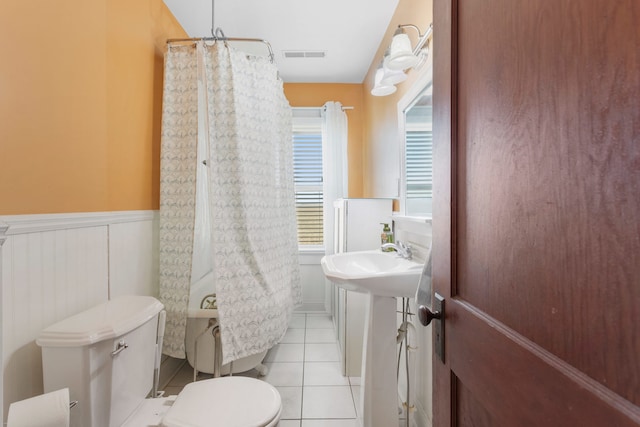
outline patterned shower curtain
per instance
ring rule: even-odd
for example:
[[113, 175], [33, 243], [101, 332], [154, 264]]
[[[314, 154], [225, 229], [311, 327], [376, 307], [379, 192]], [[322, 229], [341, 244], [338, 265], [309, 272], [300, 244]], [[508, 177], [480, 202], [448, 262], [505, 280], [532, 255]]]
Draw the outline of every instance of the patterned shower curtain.
[[165, 57], [161, 146], [159, 262], [160, 266], [160, 299], [164, 305], [167, 313], [163, 352], [171, 357], [185, 358], [185, 335], [190, 284], [194, 233], [194, 222], [196, 202], [196, 171], [198, 128], [198, 85], [196, 49], [191, 46], [170, 47]]
[[[200, 55], [202, 85], [209, 131], [209, 154], [208, 163], [213, 275], [215, 279], [224, 363], [267, 350], [280, 340], [286, 330], [293, 309], [302, 302], [298, 259], [293, 180], [291, 110], [283, 92], [282, 83], [277, 77], [277, 70], [266, 58], [249, 56], [219, 42], [211, 46], [200, 44], [198, 49], [188, 48], [192, 57], [188, 61], [182, 49], [171, 48], [166, 58], [165, 100], [178, 99], [179, 108], [163, 107], [162, 172], [175, 177], [161, 179], [161, 207], [170, 210], [165, 214], [161, 213], [161, 298], [168, 311], [164, 353], [177, 357], [184, 357], [184, 335], [190, 278], [195, 202], [195, 160], [197, 133], [197, 59]], [[165, 182], [169, 191], [167, 204], [162, 202], [165, 198]], [[189, 76], [172, 76], [179, 69]], [[172, 186], [177, 181], [184, 187], [179, 191]], [[181, 147], [192, 152], [177, 154]], [[175, 117], [164, 120], [165, 112]], [[194, 103], [187, 106], [186, 97]]]

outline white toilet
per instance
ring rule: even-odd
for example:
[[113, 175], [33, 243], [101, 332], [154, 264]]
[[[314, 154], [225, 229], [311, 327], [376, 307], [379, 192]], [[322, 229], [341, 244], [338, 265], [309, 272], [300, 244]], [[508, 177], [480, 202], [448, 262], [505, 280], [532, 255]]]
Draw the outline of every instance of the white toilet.
[[243, 377], [226, 377], [200, 381], [187, 385], [177, 397], [147, 398], [152, 388], [159, 355], [158, 346], [162, 339], [164, 316], [162, 304], [153, 297], [127, 296], [109, 301], [50, 326], [41, 333], [36, 342], [42, 349], [44, 389], [48, 392], [68, 387], [71, 401], [79, 401], [71, 411], [71, 427], [78, 427], [188, 427], [272, 427], [278, 424], [282, 408], [280, 395], [274, 387], [264, 381]]

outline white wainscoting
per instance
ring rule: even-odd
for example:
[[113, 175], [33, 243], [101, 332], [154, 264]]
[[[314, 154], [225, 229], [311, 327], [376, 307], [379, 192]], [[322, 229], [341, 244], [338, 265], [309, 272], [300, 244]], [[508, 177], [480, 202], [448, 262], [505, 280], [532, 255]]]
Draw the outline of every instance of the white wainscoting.
[[159, 263], [159, 237], [157, 220], [145, 220], [147, 221], [123, 222], [110, 225], [109, 230], [109, 282], [110, 298], [122, 295], [150, 295], [158, 297], [159, 291], [158, 267]]
[[116, 296], [128, 294], [158, 295], [157, 228], [157, 211], [130, 211], [123, 212], [54, 214], [40, 215], [0, 216], [0, 295], [2, 322], [2, 349], [3, 411], [5, 419], [9, 403], [42, 393], [41, 350], [34, 342], [40, 331], [49, 325]]
[[324, 255], [324, 251], [300, 251], [299, 257], [302, 292], [303, 296], [303, 303], [301, 307], [298, 307], [296, 311], [303, 312], [330, 312], [329, 306], [330, 300], [328, 299], [327, 284], [320, 262], [321, 259]]
[[[0, 314], [2, 321], [0, 348], [2, 367], [0, 372], [3, 388], [0, 392], [0, 419], [6, 419], [9, 403], [43, 393], [41, 351], [34, 341], [42, 329], [56, 322], [109, 299], [122, 295], [158, 295], [158, 211], [127, 211], [119, 212], [0, 216]], [[328, 312], [329, 302], [326, 282], [319, 262], [324, 252], [300, 252], [303, 304], [297, 311], [314, 312]]]
[[[410, 347], [414, 350], [409, 352], [410, 376], [410, 400], [415, 409], [412, 421], [414, 426], [432, 426], [432, 326], [425, 327], [421, 325], [416, 316], [411, 316], [408, 334]], [[420, 262], [424, 262], [431, 243], [432, 231], [431, 219], [393, 215], [395, 238], [411, 245], [414, 259]], [[405, 397], [406, 383], [406, 376], [404, 372], [404, 366], [402, 364], [399, 384], [400, 394]], [[417, 308], [413, 297], [410, 301], [410, 312], [417, 313]], [[402, 306], [400, 298], [399, 300], [399, 310]]]
[[[8, 225], [0, 221], [0, 321], [2, 318], [4, 311], [2, 307], [3, 303], [2, 278], [3, 277], [2, 256], [2, 249], [3, 245], [6, 241], [6, 232], [8, 229]], [[4, 339], [4, 333], [2, 330], [2, 325], [0, 325], [0, 365], [2, 365], [3, 357], [3, 351], [4, 347], [3, 343]], [[4, 402], [4, 369], [0, 369], [0, 382], [3, 385], [0, 389], [0, 402]], [[0, 420], [4, 421], [4, 405], [0, 405]]]

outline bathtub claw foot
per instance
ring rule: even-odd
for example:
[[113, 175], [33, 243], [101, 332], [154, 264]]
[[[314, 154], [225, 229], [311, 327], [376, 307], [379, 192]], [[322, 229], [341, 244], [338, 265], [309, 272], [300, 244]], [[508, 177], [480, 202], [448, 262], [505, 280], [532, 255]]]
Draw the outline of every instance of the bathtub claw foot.
[[260, 363], [254, 367], [258, 373], [258, 376], [262, 377], [267, 375], [269, 371], [269, 368], [263, 364], [261, 363]]

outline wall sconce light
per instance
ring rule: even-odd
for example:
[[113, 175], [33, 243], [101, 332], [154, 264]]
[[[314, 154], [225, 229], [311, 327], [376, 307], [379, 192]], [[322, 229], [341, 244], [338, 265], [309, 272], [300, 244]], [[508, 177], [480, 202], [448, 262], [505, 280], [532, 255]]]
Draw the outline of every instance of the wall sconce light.
[[397, 70], [391, 69], [386, 66], [387, 61], [390, 54], [390, 50], [388, 49], [384, 56], [382, 70], [383, 68], [383, 74], [382, 78], [380, 82], [383, 86], [395, 85], [404, 81], [408, 78], [406, 74], [403, 70]]
[[[375, 85], [371, 92], [375, 96], [384, 96], [392, 94], [396, 91], [395, 85], [404, 81], [407, 77], [404, 70], [416, 67], [420, 67], [425, 61], [428, 55], [428, 41], [431, 37], [433, 32], [433, 24], [431, 24], [423, 35], [417, 26], [410, 24], [406, 24], [398, 26], [395, 32], [390, 46], [384, 56], [382, 66], [377, 69], [375, 77]], [[410, 39], [406, 33], [404, 28], [412, 28], [417, 32], [419, 38], [416, 46], [412, 48]]]
[[[417, 26], [409, 24], [399, 25], [394, 34], [389, 51], [389, 55], [385, 58], [385, 66], [392, 70], [403, 70], [417, 66], [420, 62], [421, 53], [424, 46], [432, 35], [433, 29], [433, 24], [429, 26], [426, 32], [422, 34]], [[417, 32], [419, 38], [416, 46], [412, 48], [410, 40], [404, 29], [411, 28]]]
[[392, 70], [402, 70], [411, 68], [417, 64], [418, 60], [417, 56], [414, 55], [410, 40], [403, 28], [399, 27], [394, 34], [390, 47], [390, 54], [385, 60], [386, 67]]
[[382, 82], [384, 75], [384, 67], [380, 67], [376, 70], [375, 77], [375, 84], [370, 93], [374, 96], [386, 96], [394, 93], [398, 89], [392, 84], [383, 84]]

